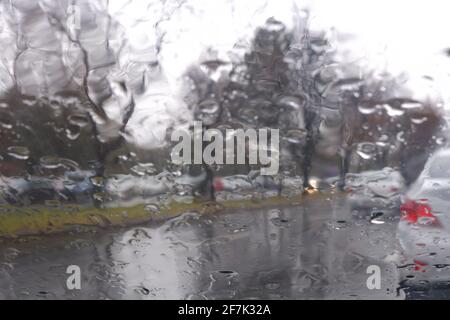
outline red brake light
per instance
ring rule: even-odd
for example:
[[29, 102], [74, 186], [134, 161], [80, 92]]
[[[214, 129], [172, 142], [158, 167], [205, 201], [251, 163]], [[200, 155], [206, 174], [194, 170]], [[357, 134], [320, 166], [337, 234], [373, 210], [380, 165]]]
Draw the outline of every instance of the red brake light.
[[431, 208], [424, 199], [417, 202], [413, 200], [409, 200], [402, 204], [400, 208], [401, 215], [401, 219], [417, 225], [430, 226], [439, 227], [440, 223], [436, 216], [433, 216]]
[[414, 262], [414, 270], [417, 271], [426, 272], [426, 268], [428, 265], [428, 264], [422, 261], [414, 259], [416, 260], [412, 261]]

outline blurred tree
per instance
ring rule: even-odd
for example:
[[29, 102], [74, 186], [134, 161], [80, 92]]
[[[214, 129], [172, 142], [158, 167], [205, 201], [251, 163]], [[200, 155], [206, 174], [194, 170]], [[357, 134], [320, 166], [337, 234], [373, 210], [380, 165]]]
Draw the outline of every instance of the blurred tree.
[[[206, 127], [279, 128], [282, 139], [280, 147], [280, 171], [291, 175], [302, 174], [305, 187], [309, 187], [312, 159], [318, 152], [326, 157], [339, 158], [340, 186], [344, 185], [346, 172], [381, 168], [385, 166], [397, 167], [410, 180], [414, 178], [410, 166], [412, 162], [422, 163], [436, 144], [436, 135], [441, 125], [439, 112], [433, 104], [419, 102], [409, 98], [410, 94], [401, 84], [402, 80], [386, 73], [376, 75], [354, 63], [344, 64], [337, 61], [332, 39], [324, 33], [312, 31], [308, 26], [309, 14], [305, 12], [292, 30], [287, 30], [284, 24], [272, 18], [268, 19], [265, 25], [257, 29], [251, 43], [245, 46], [246, 52], [242, 58], [222, 59], [216, 57], [207, 59], [190, 68], [186, 74], [192, 89], [185, 98], [197, 119], [206, 122]], [[323, 149], [325, 139], [333, 146], [324, 146], [335, 154], [316, 149], [317, 142]], [[217, 69], [222, 71], [217, 77]]]

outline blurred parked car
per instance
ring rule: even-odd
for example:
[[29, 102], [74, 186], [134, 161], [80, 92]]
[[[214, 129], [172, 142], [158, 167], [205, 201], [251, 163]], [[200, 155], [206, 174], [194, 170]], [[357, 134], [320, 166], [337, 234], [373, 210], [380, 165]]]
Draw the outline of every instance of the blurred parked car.
[[78, 171], [66, 171], [63, 176], [44, 177], [40, 176], [18, 177], [0, 177], [0, 201], [4, 204], [9, 204], [28, 205], [39, 204], [43, 205], [50, 201], [55, 200], [62, 202], [69, 202], [83, 205], [92, 200], [92, 195], [94, 188], [90, 178], [94, 175], [91, 171], [76, 170]]
[[31, 177], [27, 178], [21, 177], [3, 177], [2, 179], [1, 192], [2, 202], [10, 204], [20, 205], [43, 204], [47, 201], [62, 199], [55, 187], [55, 180], [50, 178], [38, 177]]
[[106, 179], [104, 191], [108, 199], [113, 201], [113, 205], [127, 206], [141, 203], [148, 199], [166, 194], [177, 194], [183, 196], [191, 196], [201, 185], [205, 183], [207, 173], [203, 172], [195, 176], [187, 173], [176, 177], [168, 172], [163, 172], [156, 175], [137, 176], [121, 174], [114, 175]]
[[227, 193], [233, 198], [240, 197], [244, 197], [249, 194], [255, 195], [263, 193], [269, 196], [281, 195], [286, 196], [300, 194], [304, 191], [303, 186], [303, 179], [299, 177], [275, 176], [262, 176], [251, 172], [249, 175], [234, 175], [222, 177], [214, 177], [214, 187], [216, 194]]
[[94, 192], [94, 185], [92, 180], [95, 175], [93, 171], [83, 170], [79, 170], [75, 171], [68, 171], [64, 173], [63, 179], [57, 179], [54, 184], [56, 190], [63, 196], [65, 200], [69, 202], [73, 202], [81, 205], [92, 204], [92, 196]]
[[403, 198], [402, 204], [400, 208], [401, 219], [398, 225], [398, 238], [402, 249], [406, 267], [401, 269], [400, 276], [402, 281], [407, 281], [409, 286], [437, 283], [450, 282], [449, 266], [450, 262], [450, 217], [449, 213], [450, 203], [450, 149], [444, 149], [438, 151], [429, 158], [422, 173]]
[[405, 187], [405, 181], [400, 172], [388, 167], [381, 170], [375, 171], [366, 171], [359, 173], [351, 173], [346, 175], [346, 179], [345, 190], [348, 194], [348, 201], [352, 209], [394, 209], [399, 207], [401, 193]]

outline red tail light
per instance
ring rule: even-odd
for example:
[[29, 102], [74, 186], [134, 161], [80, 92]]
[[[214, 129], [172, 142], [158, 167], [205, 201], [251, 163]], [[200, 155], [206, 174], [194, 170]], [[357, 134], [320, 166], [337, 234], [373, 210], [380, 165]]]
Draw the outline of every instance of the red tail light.
[[428, 264], [422, 261], [414, 259], [416, 260], [412, 261], [414, 262], [414, 269], [415, 271], [426, 272], [426, 268], [428, 265]]
[[425, 202], [427, 201], [423, 199], [419, 201], [421, 202], [417, 202], [413, 200], [409, 200], [402, 204], [400, 208], [401, 216], [401, 220], [409, 222], [416, 225], [428, 226], [439, 227], [441, 226], [439, 221], [436, 216], [433, 215], [431, 207]]

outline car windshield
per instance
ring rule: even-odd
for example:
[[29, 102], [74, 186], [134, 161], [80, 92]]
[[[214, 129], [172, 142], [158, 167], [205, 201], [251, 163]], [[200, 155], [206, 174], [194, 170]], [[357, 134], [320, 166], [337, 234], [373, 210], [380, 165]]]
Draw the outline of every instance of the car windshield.
[[[450, 76], [449, 1], [329, 0], [0, 0], [0, 299], [59, 299], [190, 300], [172, 309], [161, 303], [163, 314], [189, 319], [252, 314], [279, 315], [260, 312], [254, 300], [333, 299], [408, 299], [450, 297]], [[207, 305], [209, 301], [234, 299], [253, 300], [248, 302]]]

